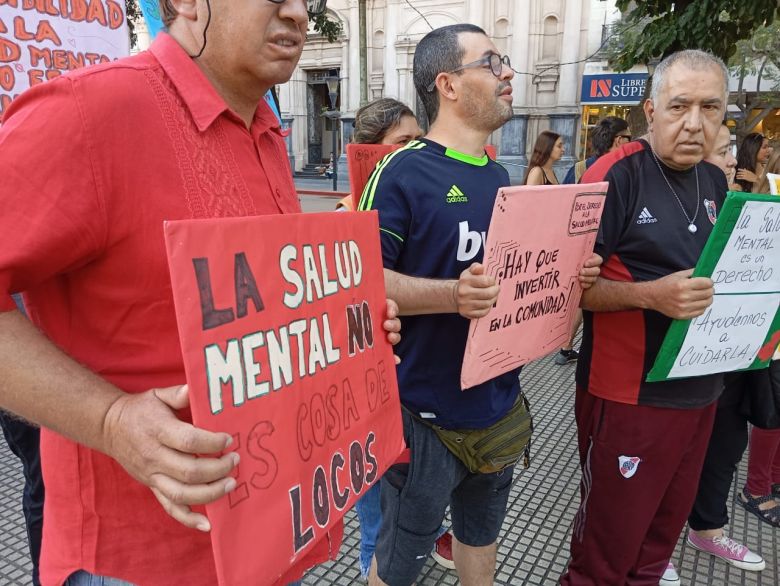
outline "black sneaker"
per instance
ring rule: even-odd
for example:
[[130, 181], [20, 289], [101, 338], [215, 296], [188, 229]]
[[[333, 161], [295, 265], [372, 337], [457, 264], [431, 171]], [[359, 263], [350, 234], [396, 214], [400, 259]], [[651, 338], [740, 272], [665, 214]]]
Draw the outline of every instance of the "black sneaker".
[[567, 350], [561, 349], [554, 359], [554, 363], [557, 365], [564, 365], [573, 362], [577, 361], [579, 355], [577, 351], [573, 349]]

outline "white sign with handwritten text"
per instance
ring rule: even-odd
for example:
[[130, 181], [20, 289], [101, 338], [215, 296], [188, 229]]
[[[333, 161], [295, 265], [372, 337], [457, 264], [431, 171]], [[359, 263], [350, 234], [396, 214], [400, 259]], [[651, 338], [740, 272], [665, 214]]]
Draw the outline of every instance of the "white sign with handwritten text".
[[672, 378], [704, 375], [713, 373], [737, 370], [749, 367], [755, 359], [765, 340], [780, 301], [780, 293], [769, 295], [715, 295], [713, 304], [703, 314], [691, 322], [685, 339], [670, 374]]
[[763, 201], [749, 201], [744, 204], [735, 226], [712, 274], [715, 291], [713, 304], [699, 317], [691, 321], [680, 351], [669, 374], [672, 378], [703, 375], [746, 368], [752, 364], [765, 341], [780, 302], [780, 204]]
[[780, 291], [780, 204], [761, 201], [746, 202], [727, 244], [712, 274], [716, 295], [752, 292], [765, 292]]

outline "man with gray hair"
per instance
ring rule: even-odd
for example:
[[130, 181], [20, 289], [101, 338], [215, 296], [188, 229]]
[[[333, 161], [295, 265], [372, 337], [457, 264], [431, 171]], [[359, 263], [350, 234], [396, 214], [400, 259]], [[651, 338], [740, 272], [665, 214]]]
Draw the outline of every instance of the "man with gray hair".
[[593, 287], [584, 292], [585, 328], [576, 377], [577, 390], [575, 406], [582, 473], [581, 504], [574, 522], [571, 546], [572, 559], [561, 584], [612, 586], [680, 583], [668, 561], [693, 503], [723, 380], [722, 374], [652, 383], [644, 382], [672, 320], [699, 317], [713, 301], [713, 281], [690, 276], [711, 231], [728, 188], [722, 171], [702, 159], [717, 136], [726, 108], [727, 72], [721, 60], [699, 50], [677, 52], [663, 60], [655, 71], [652, 95], [644, 107], [649, 130], [646, 136], [600, 158], [583, 176], [583, 183], [605, 180], [610, 181], [596, 251], [606, 259], [603, 270]]

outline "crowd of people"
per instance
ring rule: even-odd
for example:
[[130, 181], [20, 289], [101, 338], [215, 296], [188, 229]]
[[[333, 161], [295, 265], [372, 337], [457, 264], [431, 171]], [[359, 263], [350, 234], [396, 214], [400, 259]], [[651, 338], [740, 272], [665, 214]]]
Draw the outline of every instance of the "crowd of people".
[[[37, 585], [216, 585], [207, 518], [197, 508], [236, 489], [230, 434], [196, 429], [187, 417], [188, 399], [162, 232], [165, 220], [296, 213], [300, 209], [279, 124], [263, 97], [271, 87], [289, 80], [301, 54], [309, 18], [304, 0], [160, 0], [166, 28], [148, 51], [118, 62], [80, 70], [30, 89], [10, 105], [0, 128], [0, 162], [6, 174], [0, 229], [0, 409], [8, 443], [25, 463], [25, 504]], [[699, 317], [713, 303], [713, 281], [691, 275], [729, 189], [760, 192], [767, 173], [780, 165], [763, 135], [748, 135], [735, 161], [725, 125], [728, 72], [720, 59], [702, 51], [686, 49], [660, 61], [644, 109], [649, 131], [634, 140], [624, 120], [606, 117], [591, 133], [592, 152], [568, 171], [564, 183], [609, 181], [595, 252], [579, 269], [584, 326], [580, 351], [572, 347], [579, 322], [554, 360], [561, 365], [576, 361], [575, 416], [582, 480], [563, 585], [681, 584], [670, 558], [687, 520], [690, 545], [746, 571], [763, 570], [763, 557], [727, 536], [727, 497], [752, 424], [748, 478], [738, 501], [764, 523], [780, 527], [780, 425], [745, 409], [747, 390], [757, 385], [779, 388], [777, 368], [648, 383], [645, 379], [672, 320]], [[464, 586], [492, 585], [499, 537], [517, 465], [528, 465], [532, 410], [519, 381], [519, 368], [462, 393], [459, 380], [470, 320], [489, 314], [500, 288], [481, 262], [496, 193], [510, 183], [508, 172], [484, 151], [488, 136], [513, 116], [512, 69], [482, 28], [462, 23], [433, 30], [418, 42], [413, 63], [414, 84], [430, 126], [424, 137], [410, 107], [387, 97], [361, 108], [355, 119], [356, 142], [399, 145], [375, 170], [361, 195], [358, 211], [377, 210], [388, 300], [384, 330], [401, 361], [397, 369], [406, 452], [356, 504], [360, 527], [360, 574], [372, 585], [413, 585], [429, 555], [456, 572]], [[544, 130], [536, 141], [524, 184], [558, 185], [555, 164], [565, 155], [562, 136]], [[337, 555], [325, 538], [277, 584], [299, 584], [306, 569]], [[44, 132], [51, 147], [43, 158], [38, 145]], [[449, 202], [446, 196], [454, 185], [461, 196]], [[37, 469], [39, 448], [45, 496]]]

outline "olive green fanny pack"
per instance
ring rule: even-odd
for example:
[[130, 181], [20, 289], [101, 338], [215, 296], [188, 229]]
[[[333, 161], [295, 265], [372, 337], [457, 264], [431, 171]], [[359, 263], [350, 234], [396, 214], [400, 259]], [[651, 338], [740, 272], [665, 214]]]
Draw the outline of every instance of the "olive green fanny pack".
[[524, 469], [530, 465], [530, 442], [533, 429], [533, 423], [529, 405], [525, 396], [521, 392], [516, 402], [504, 417], [488, 428], [475, 430], [449, 430], [430, 423], [412, 413], [417, 420], [432, 428], [445, 446], [473, 473], [495, 473], [515, 464], [522, 458]]

